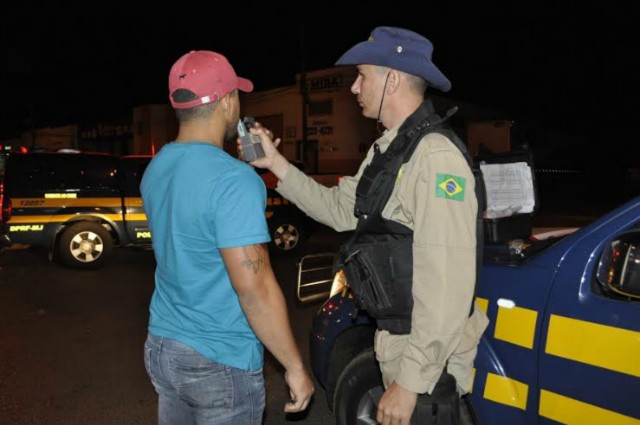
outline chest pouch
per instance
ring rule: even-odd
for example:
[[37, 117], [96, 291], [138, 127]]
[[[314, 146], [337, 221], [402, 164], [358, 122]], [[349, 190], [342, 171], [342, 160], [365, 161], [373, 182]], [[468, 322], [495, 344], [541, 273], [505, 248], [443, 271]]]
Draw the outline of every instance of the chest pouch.
[[379, 149], [376, 144], [374, 156], [370, 164], [366, 168], [359, 181], [356, 191], [355, 216], [359, 218], [366, 218], [371, 215], [382, 211], [392, 192], [396, 178], [402, 162], [402, 157], [394, 154], [392, 151], [388, 151], [384, 154], [380, 153]]

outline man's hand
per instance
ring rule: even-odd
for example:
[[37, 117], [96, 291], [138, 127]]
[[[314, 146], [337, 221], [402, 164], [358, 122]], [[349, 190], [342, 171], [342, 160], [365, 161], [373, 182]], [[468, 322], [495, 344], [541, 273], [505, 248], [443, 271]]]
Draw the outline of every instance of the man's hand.
[[376, 419], [381, 425], [409, 425], [411, 417], [416, 406], [418, 394], [410, 391], [393, 382], [381, 397], [378, 407]]
[[243, 311], [256, 335], [264, 345], [285, 369], [285, 380], [289, 388], [291, 400], [284, 407], [285, 412], [297, 412], [307, 408], [314, 390], [314, 385], [310, 375], [306, 370], [291, 328], [285, 299], [280, 285], [277, 281], [272, 269], [266, 244], [255, 244], [230, 248], [221, 248], [220, 252]]
[[285, 372], [285, 381], [289, 387], [291, 400], [285, 404], [284, 411], [288, 413], [301, 411], [305, 410], [308, 406], [315, 389], [310, 376], [304, 368], [298, 369]]

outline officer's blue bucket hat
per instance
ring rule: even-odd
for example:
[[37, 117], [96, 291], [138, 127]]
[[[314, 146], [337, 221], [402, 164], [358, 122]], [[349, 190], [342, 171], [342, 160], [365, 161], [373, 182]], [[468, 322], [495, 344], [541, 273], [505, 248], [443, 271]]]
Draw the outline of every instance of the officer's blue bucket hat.
[[350, 49], [339, 58], [335, 65], [353, 65], [368, 64], [388, 67], [424, 78], [428, 84], [444, 92], [451, 90], [451, 83], [448, 79], [435, 65], [432, 61], [433, 45], [429, 40], [421, 35], [407, 29], [382, 26], [374, 29], [368, 40], [357, 44]]

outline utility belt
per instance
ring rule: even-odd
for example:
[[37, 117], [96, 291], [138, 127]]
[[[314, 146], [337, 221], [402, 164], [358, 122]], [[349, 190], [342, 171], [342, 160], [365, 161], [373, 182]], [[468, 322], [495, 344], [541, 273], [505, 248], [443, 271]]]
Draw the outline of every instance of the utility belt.
[[343, 268], [348, 284], [352, 288], [357, 307], [368, 312], [371, 317], [375, 318], [379, 329], [386, 330], [393, 334], [408, 334], [411, 330], [411, 315], [413, 306], [412, 287], [413, 264], [412, 257], [413, 235], [357, 234], [340, 247], [334, 265], [334, 269]]

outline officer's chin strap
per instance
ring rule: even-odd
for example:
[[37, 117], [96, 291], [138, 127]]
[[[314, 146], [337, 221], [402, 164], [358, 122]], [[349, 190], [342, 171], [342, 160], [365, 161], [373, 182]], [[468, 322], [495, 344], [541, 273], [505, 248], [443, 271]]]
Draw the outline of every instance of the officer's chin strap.
[[446, 111], [445, 116], [444, 118], [447, 119], [454, 115], [458, 110], [459, 109], [458, 106], [453, 106]]
[[390, 74], [390, 70], [386, 75], [385, 82], [383, 88], [383, 92], [380, 103], [378, 115], [376, 122], [376, 126], [379, 134], [382, 135], [383, 132], [380, 127], [381, 121], [381, 112], [386, 91], [386, 88]]

